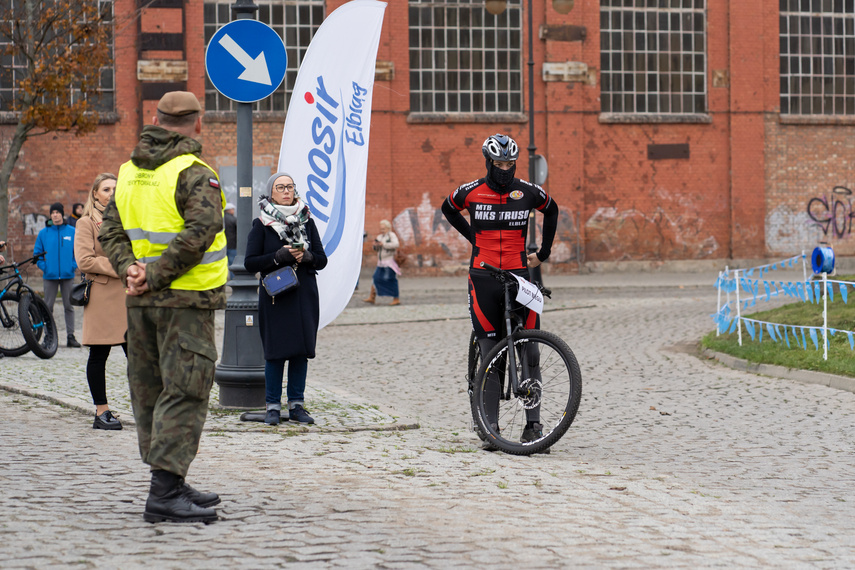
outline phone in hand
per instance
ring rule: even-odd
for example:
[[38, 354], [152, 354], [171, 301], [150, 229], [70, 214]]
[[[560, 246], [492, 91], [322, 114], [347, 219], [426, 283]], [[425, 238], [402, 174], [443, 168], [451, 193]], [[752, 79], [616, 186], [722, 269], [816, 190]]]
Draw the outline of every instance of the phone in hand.
[[303, 243], [296, 243], [298, 244], [293, 244], [289, 247], [298, 251], [303, 251], [305, 246], [305, 244]]

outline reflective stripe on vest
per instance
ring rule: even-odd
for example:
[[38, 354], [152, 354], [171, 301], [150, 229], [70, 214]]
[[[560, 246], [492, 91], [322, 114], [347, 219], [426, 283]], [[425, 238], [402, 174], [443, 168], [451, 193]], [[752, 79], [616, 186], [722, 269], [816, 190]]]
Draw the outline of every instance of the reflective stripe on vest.
[[[184, 219], [180, 216], [175, 201], [175, 192], [180, 174], [189, 167], [198, 163], [210, 169], [213, 177], [217, 176], [210, 167], [194, 155], [186, 154], [177, 157], [153, 170], [140, 169], [130, 161], [121, 166], [115, 193], [115, 200], [126, 234], [131, 241], [134, 254], [137, 260], [148, 263], [158, 260], [168, 245], [184, 228]], [[223, 285], [227, 282], [228, 268], [225, 232], [221, 229], [199, 263], [171, 283], [169, 288], [184, 290], [209, 290]], [[221, 206], [225, 207], [225, 196], [220, 190]]]

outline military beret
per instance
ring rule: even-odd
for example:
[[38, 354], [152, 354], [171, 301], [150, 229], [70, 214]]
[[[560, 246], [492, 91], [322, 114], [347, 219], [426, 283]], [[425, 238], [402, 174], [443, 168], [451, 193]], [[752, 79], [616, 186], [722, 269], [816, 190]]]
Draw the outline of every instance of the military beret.
[[158, 103], [157, 110], [165, 114], [173, 116], [182, 116], [197, 112], [201, 112], [201, 107], [197, 98], [193, 93], [184, 91], [173, 91], [165, 94]]

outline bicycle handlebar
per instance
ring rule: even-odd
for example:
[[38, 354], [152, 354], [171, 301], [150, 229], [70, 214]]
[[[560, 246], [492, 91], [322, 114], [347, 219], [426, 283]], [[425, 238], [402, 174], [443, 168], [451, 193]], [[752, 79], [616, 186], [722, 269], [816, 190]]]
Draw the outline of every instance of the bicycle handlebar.
[[0, 267], [0, 273], [4, 272], [6, 269], [13, 268], [17, 268], [28, 263], [34, 262], [34, 261], [45, 256], [47, 252], [42, 252], [29, 258], [19, 262], [15, 262], [5, 266]]
[[[496, 276], [505, 279], [510, 279], [510, 276], [516, 277], [514, 274], [508, 271], [491, 265], [485, 262], [480, 262], [481, 267], [490, 271]], [[540, 283], [534, 283], [545, 297], [551, 298], [551, 290], [545, 287]]]

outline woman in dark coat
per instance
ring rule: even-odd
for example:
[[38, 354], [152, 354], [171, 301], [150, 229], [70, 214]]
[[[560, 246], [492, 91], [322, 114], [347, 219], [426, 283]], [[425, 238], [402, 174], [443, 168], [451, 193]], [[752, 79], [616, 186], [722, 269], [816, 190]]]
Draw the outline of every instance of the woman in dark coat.
[[260, 272], [262, 280], [267, 274], [290, 264], [295, 267], [299, 283], [299, 287], [271, 298], [263, 286], [259, 286], [259, 326], [265, 358], [266, 410], [265, 424], [276, 425], [280, 422], [282, 386], [285, 362], [288, 361], [288, 420], [311, 424], [315, 422], [304, 408], [304, 395], [309, 357], [314, 359], [319, 317], [319, 301], [316, 273], [327, 265], [327, 259], [319, 234], [307, 206], [301, 201], [292, 177], [285, 172], [277, 172], [267, 182], [266, 192], [270, 201], [262, 200], [262, 211], [260, 217], [254, 220], [248, 238], [244, 267], [251, 273]]

